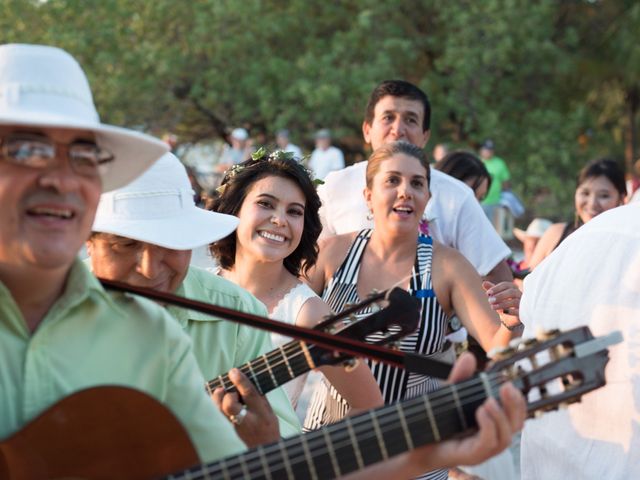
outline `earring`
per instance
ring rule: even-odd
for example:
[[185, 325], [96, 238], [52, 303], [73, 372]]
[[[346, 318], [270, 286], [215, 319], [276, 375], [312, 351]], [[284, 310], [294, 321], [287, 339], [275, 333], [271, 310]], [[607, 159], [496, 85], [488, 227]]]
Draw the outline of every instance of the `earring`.
[[368, 221], [372, 221], [373, 219], [373, 213], [370, 209], [366, 217]]

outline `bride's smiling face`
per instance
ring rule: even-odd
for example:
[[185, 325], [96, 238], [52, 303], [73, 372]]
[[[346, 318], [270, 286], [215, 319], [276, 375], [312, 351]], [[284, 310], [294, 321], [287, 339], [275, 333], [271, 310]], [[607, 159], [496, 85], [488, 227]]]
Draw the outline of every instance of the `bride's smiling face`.
[[300, 243], [303, 230], [306, 204], [305, 197], [299, 186], [291, 180], [278, 176], [267, 176], [255, 182], [250, 188], [243, 202], [238, 215], [240, 222], [236, 231], [237, 244], [235, 253], [239, 257], [252, 258], [261, 262], [273, 262], [282, 261], [295, 251]]

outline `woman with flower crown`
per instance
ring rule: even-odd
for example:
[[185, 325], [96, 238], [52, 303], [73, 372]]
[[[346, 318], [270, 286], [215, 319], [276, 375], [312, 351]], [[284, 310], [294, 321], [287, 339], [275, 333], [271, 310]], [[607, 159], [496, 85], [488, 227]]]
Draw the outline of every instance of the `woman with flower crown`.
[[[507, 344], [521, 324], [517, 316], [504, 314], [500, 319], [488, 301], [477, 272], [460, 253], [448, 247], [433, 242], [430, 236], [419, 233], [421, 219], [429, 198], [429, 167], [423, 150], [409, 143], [400, 141], [387, 144], [374, 151], [367, 164], [365, 198], [374, 222], [374, 229], [330, 237], [321, 244], [318, 261], [309, 274], [310, 284], [334, 310], [340, 310], [345, 303], [356, 303], [374, 289], [381, 291], [397, 285], [408, 290], [422, 302], [420, 326], [416, 332], [400, 341], [400, 350], [428, 355], [436, 354], [442, 351], [449, 316], [455, 311], [462, 323], [487, 351]], [[368, 362], [387, 403], [428, 393], [440, 387], [437, 379], [380, 363]], [[304, 425], [305, 429], [313, 429], [340, 420], [348, 409], [348, 402], [333, 386], [324, 382], [316, 388]], [[503, 294], [511, 294], [500, 283], [492, 302], [517, 310], [520, 298], [501, 298]], [[426, 473], [421, 479], [447, 479], [447, 469]]]
[[[317, 241], [321, 228], [318, 212], [320, 201], [309, 173], [291, 154], [279, 151], [269, 154], [262, 148], [251, 159], [228, 170], [217, 193], [208, 206], [211, 210], [238, 216], [240, 220], [237, 230], [231, 235], [211, 245], [210, 251], [220, 264], [219, 274], [243, 287], [265, 304], [272, 319], [308, 327], [313, 327], [332, 311], [302, 280], [301, 276], [315, 263], [318, 253]], [[359, 363], [354, 369], [348, 371], [340, 366], [319, 367], [321, 371], [355, 410], [372, 408], [383, 404], [380, 391], [368, 367]], [[305, 377], [300, 377], [286, 384], [285, 388], [295, 408], [304, 386]], [[273, 335], [274, 345], [282, 344], [287, 340], [280, 335]]]

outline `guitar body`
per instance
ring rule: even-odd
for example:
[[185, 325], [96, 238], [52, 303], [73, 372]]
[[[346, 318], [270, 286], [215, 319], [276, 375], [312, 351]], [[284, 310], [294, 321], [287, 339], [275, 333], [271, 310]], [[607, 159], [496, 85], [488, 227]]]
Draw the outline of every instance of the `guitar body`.
[[199, 463], [198, 456], [185, 429], [166, 407], [147, 395], [130, 388], [107, 386], [91, 388], [72, 394], [54, 405], [17, 433], [0, 443], [0, 478], [17, 480], [53, 478], [114, 479], [145, 479], [161, 477], [169, 472], [181, 470]]

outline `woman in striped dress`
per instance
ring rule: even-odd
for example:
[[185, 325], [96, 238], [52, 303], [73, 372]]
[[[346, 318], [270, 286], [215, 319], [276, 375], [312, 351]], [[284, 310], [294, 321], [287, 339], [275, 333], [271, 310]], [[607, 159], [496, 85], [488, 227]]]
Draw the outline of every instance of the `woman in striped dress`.
[[[419, 234], [419, 223], [429, 198], [429, 168], [423, 150], [405, 142], [394, 142], [375, 150], [368, 162], [364, 195], [374, 221], [374, 229], [327, 238], [322, 245], [318, 261], [309, 276], [310, 284], [334, 310], [340, 311], [345, 304], [357, 302], [373, 290], [384, 290], [396, 285], [409, 290], [422, 301], [420, 328], [401, 342], [400, 349], [429, 355], [438, 353], [443, 346], [448, 316], [455, 312], [467, 329], [486, 350], [508, 343], [520, 323], [517, 317], [506, 315], [501, 319], [491, 308], [481, 285], [481, 279], [471, 265], [457, 251], [433, 242], [430, 237]], [[438, 385], [435, 379], [374, 362], [369, 364], [387, 403], [433, 391]], [[305, 422], [305, 429], [314, 429], [342, 418], [349, 411], [349, 404], [325, 381], [315, 392]], [[508, 283], [500, 288], [502, 305], [516, 308], [521, 294]], [[420, 478], [447, 479], [447, 470], [437, 470]]]

